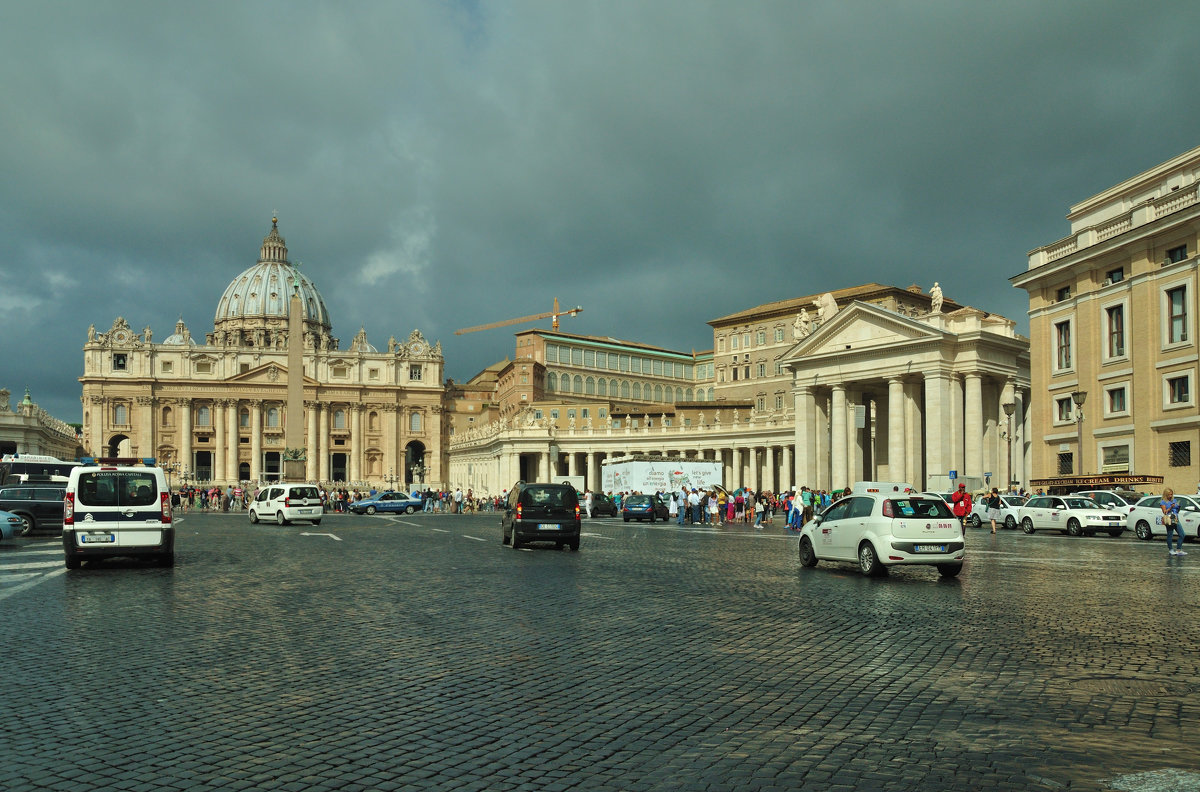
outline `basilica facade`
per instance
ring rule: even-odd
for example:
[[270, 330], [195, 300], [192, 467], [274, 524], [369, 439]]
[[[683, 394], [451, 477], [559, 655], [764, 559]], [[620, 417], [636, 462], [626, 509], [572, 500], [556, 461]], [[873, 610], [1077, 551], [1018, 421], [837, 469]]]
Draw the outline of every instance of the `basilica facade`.
[[[340, 349], [323, 299], [312, 281], [288, 260], [287, 246], [274, 218], [256, 263], [231, 281], [218, 302], [212, 331], [197, 342], [181, 318], [170, 335], [156, 342], [149, 326], [137, 333], [122, 316], [104, 333], [89, 327], [82, 378], [83, 446], [93, 456], [153, 457], [172, 468], [181, 479], [220, 485], [280, 480], [286, 456], [297, 452], [284, 446], [288, 421], [302, 421], [306, 480], [331, 484], [392, 486], [437, 485], [443, 482], [443, 358], [440, 343], [430, 345], [417, 329], [404, 340], [390, 339], [386, 351], [377, 350], [361, 329], [346, 349]], [[302, 371], [289, 371], [289, 299], [297, 291], [303, 308]], [[288, 382], [292, 376], [302, 378], [303, 407], [299, 415], [288, 414]]]

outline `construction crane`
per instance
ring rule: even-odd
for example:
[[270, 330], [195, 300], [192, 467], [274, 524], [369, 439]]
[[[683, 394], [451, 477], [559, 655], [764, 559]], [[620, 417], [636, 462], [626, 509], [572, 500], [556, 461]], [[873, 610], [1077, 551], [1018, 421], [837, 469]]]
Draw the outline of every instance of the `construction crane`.
[[456, 330], [454, 334], [458, 335], [505, 326], [538, 320], [553, 317], [552, 328], [556, 332], [559, 328], [559, 315], [574, 315], [579, 313], [583, 310], [580, 306], [560, 312], [558, 300], [554, 297], [554, 310], [550, 312], [510, 319]]

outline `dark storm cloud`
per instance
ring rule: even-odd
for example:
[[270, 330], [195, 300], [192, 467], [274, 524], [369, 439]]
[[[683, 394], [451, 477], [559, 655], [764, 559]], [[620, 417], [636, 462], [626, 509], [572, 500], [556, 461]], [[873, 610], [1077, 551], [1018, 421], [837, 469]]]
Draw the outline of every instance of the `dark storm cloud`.
[[445, 346], [448, 374], [461, 380], [513, 351], [511, 328], [455, 337], [454, 328], [549, 310], [552, 299], [586, 308], [562, 327], [687, 350], [711, 347], [706, 321], [762, 302], [870, 281], [943, 286], [949, 298], [1012, 317], [1025, 327], [1026, 298], [1005, 280], [1024, 268], [1027, 251], [1065, 236], [1068, 205], [1197, 145], [1193, 79], [1200, 65], [1192, 36], [1200, 16], [1196, 3], [710, 3], [689, 1], [645, 3], [13, 3], [0, 10], [0, 253], [0, 305], [6, 318], [0, 382], [19, 398], [24, 387], [57, 417], [77, 421], [82, 346], [89, 323], [104, 331], [118, 315], [163, 339], [181, 315], [197, 337], [210, 330], [217, 301], [229, 281], [254, 262], [275, 210], [291, 253], [320, 288], [344, 346], [361, 325], [377, 347], [416, 328]]

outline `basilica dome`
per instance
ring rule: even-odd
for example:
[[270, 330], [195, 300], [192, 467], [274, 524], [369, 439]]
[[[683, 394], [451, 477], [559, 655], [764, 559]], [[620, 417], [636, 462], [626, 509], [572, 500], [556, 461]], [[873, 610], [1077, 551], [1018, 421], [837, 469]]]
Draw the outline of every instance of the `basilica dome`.
[[[310, 279], [288, 260], [288, 253], [285, 240], [278, 232], [277, 218], [272, 218], [272, 228], [263, 242], [257, 263], [244, 271], [230, 282], [218, 303], [214, 321], [214, 339], [218, 344], [229, 343], [240, 346], [263, 345], [265, 336], [255, 331], [263, 330], [271, 333], [286, 329], [291, 295], [294, 289], [298, 290], [302, 302], [304, 331], [319, 339], [318, 344], [322, 348], [336, 347], [336, 340], [328, 338], [331, 327], [327, 309], [322, 297]], [[265, 342], [272, 345], [268, 335]]]

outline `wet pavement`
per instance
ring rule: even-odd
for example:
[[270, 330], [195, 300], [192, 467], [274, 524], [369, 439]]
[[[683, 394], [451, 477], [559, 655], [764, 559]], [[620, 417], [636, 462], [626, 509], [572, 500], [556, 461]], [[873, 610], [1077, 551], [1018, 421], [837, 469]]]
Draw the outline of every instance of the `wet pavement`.
[[39, 536], [0, 544], [0, 789], [6, 790], [747, 790], [1119, 790], [1169, 792], [1200, 789], [1200, 623], [1200, 544], [1185, 557], [1168, 558], [1164, 542], [969, 531], [967, 566], [954, 581], [925, 568], [894, 569], [886, 578], [867, 579], [849, 565], [798, 566], [796, 540], [779, 528], [682, 529], [599, 520], [586, 522], [581, 552], [502, 547], [497, 515], [327, 516], [320, 526], [251, 526], [244, 515], [191, 514], [181, 516], [174, 570], [116, 561], [64, 572], [56, 540]]

